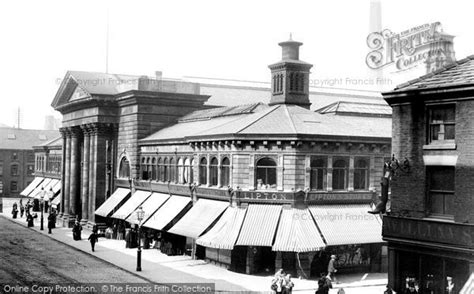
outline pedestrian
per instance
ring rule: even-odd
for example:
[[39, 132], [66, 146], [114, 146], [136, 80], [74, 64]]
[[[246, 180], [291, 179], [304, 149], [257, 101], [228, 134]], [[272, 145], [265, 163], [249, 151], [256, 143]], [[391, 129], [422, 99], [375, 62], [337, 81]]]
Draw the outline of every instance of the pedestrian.
[[387, 284], [386, 287], [386, 291], [385, 289], [384, 294], [393, 294], [393, 291], [391, 287], [389, 287], [391, 286]]
[[331, 258], [328, 264], [328, 268], [327, 269], [328, 273], [328, 277], [333, 281], [335, 282], [333, 283], [338, 283], [336, 278], [335, 276], [335, 272], [336, 274], [337, 270], [335, 267], [336, 255], [331, 255]]
[[292, 282], [291, 278], [291, 274], [287, 274], [284, 279], [283, 282], [283, 289], [282, 293], [289, 294], [291, 294], [294, 286], [293, 280]]
[[283, 287], [284, 277], [285, 273], [284, 273], [283, 269], [279, 269], [275, 274], [273, 280], [272, 278], [271, 287], [271, 291], [272, 289], [275, 293], [279, 294], [283, 292]]
[[52, 230], [55, 226], [56, 219], [54, 210], [52, 210], [50, 214], [48, 216], [48, 234], [51, 234], [52, 232]]
[[12, 218], [15, 219], [17, 218], [18, 210], [16, 201], [13, 205], [12, 210]]
[[97, 233], [92, 232], [88, 238], [89, 242], [90, 240], [92, 252], [96, 251], [95, 250], [95, 243], [98, 242], [98, 237]]
[[25, 210], [24, 206], [23, 205], [22, 200], [21, 198], [19, 203], [20, 209], [20, 218], [22, 218], [24, 214]]
[[81, 240], [81, 235], [82, 227], [79, 222], [80, 221], [76, 220], [74, 225], [73, 226], [72, 230], [73, 234], [73, 239], [76, 241]]

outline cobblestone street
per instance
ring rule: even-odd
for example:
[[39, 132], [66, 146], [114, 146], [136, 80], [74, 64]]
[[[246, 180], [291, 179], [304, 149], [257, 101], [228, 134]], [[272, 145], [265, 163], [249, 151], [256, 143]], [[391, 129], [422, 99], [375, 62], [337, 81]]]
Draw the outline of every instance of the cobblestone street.
[[112, 283], [146, 283], [147, 281], [95, 257], [72, 248], [23, 226], [0, 217], [0, 285], [8, 284], [29, 285], [40, 282], [45, 283], [99, 283], [103, 282]]

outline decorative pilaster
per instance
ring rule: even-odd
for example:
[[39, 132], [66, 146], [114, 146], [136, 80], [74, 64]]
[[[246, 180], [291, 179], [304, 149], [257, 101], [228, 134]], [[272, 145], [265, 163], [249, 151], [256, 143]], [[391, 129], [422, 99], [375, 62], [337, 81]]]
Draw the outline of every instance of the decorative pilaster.
[[91, 225], [95, 224], [95, 212], [96, 206], [95, 208], [96, 203], [95, 198], [96, 194], [95, 187], [96, 182], [95, 181], [96, 169], [97, 163], [96, 165], [97, 150], [96, 152], [97, 136], [97, 126], [93, 125], [88, 125], [89, 141], [90, 150], [89, 153], [89, 173], [88, 177], [89, 181], [88, 194], [88, 220]]
[[349, 161], [348, 176], [349, 177], [345, 179], [348, 179], [348, 186], [347, 190], [350, 191], [354, 191], [354, 156], [350, 156]]
[[66, 170], [65, 166], [66, 158], [67, 134], [66, 128], [60, 128], [60, 132], [62, 137], [62, 153], [61, 176], [61, 191], [62, 197], [61, 195], [60, 205], [59, 218], [63, 217], [65, 211], [64, 207], [65, 207], [64, 203], [65, 195], [65, 186]]
[[327, 163], [327, 191], [330, 192], [333, 190], [333, 158], [332, 156], [328, 156]]

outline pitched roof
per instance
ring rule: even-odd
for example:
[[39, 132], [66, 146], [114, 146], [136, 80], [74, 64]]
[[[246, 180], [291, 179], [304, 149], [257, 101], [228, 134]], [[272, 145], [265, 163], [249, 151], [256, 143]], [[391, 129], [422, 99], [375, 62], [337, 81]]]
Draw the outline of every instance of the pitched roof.
[[366, 116], [380, 116], [391, 117], [392, 112], [392, 108], [385, 104], [364, 103], [356, 102], [339, 101], [316, 110], [315, 111], [322, 114], [351, 115]]
[[399, 92], [413, 90], [435, 89], [445, 87], [465, 85], [470, 85], [474, 84], [474, 54], [463, 59], [445, 66], [433, 72], [402, 84], [396, 87], [392, 92]]
[[[298, 136], [331, 136], [385, 138], [391, 138], [391, 119], [384, 117], [375, 117], [371, 118], [352, 116], [330, 116], [317, 113], [296, 105], [277, 105], [269, 106], [265, 104], [258, 104], [252, 111], [231, 115], [220, 115], [204, 120], [181, 120], [176, 124], [161, 130], [141, 140], [142, 143], [157, 141], [176, 141], [205, 139], [210, 137], [224, 139], [242, 137], [248, 138], [253, 137], [257, 138], [282, 137], [292, 138]], [[218, 112], [219, 108], [214, 109]]]
[[40, 130], [28, 129], [6, 128], [0, 128], [0, 149], [26, 150], [31, 149], [35, 146], [40, 145], [46, 143], [51, 140], [60, 136], [59, 131], [55, 130]]

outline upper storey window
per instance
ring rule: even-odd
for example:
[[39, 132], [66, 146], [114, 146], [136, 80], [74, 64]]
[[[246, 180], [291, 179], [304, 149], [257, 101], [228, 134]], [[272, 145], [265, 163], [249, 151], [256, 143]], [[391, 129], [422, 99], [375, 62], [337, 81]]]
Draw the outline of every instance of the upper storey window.
[[441, 105], [433, 106], [429, 108], [429, 143], [435, 143], [450, 142], [454, 143], [455, 135], [455, 104], [447, 104], [445, 105]]

